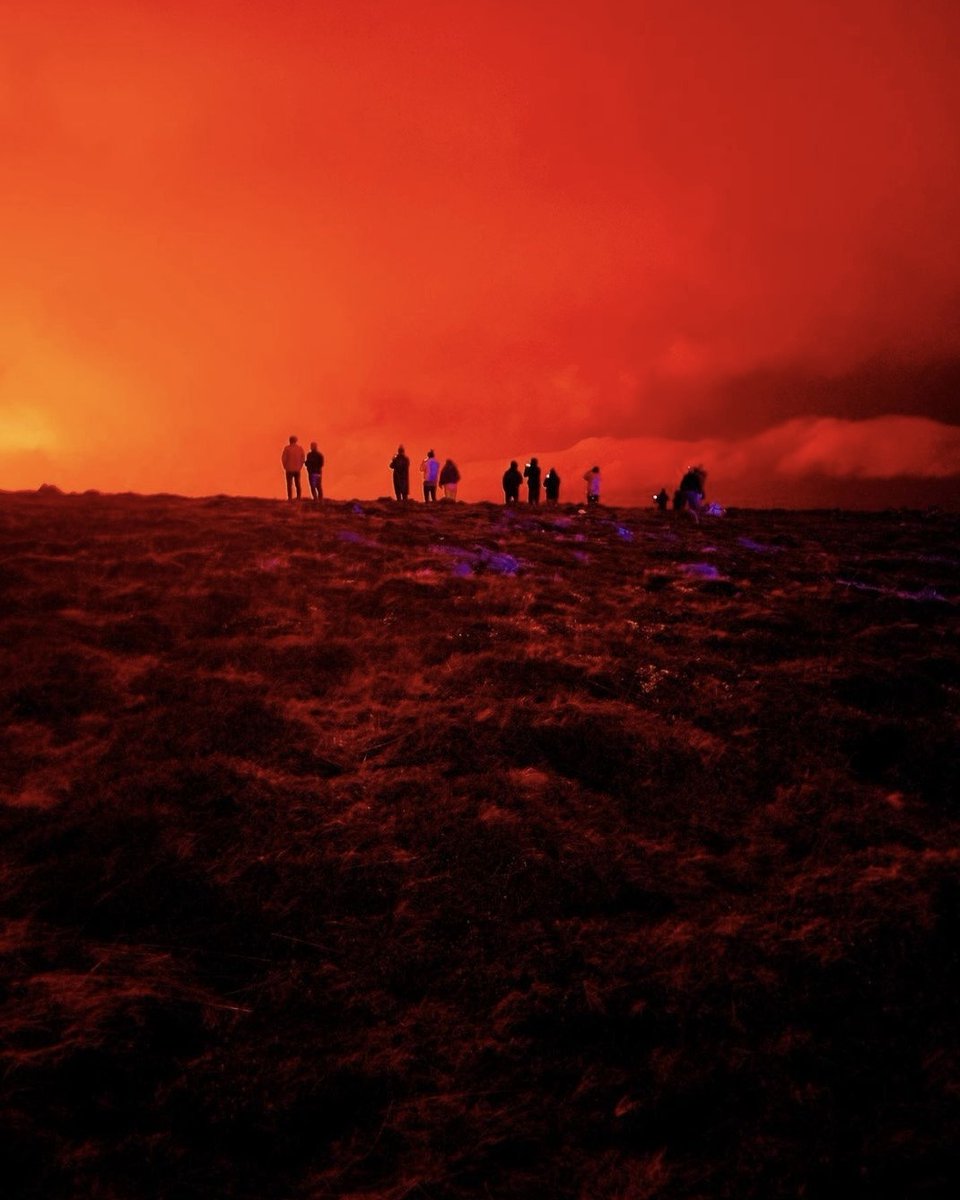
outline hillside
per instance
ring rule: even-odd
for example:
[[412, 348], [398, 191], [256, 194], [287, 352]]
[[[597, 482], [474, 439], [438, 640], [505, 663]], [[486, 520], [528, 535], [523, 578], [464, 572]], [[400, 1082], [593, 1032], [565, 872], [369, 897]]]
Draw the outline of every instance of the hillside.
[[696, 525], [656, 511], [371, 503], [289, 504], [259, 499], [0, 494], [1, 1141], [6, 1195], [35, 1198], [460, 1200], [467, 1197], [695, 1200], [841, 1196], [933, 1198], [950, 1194], [960, 1137], [958, 799], [960, 516], [740, 511]]

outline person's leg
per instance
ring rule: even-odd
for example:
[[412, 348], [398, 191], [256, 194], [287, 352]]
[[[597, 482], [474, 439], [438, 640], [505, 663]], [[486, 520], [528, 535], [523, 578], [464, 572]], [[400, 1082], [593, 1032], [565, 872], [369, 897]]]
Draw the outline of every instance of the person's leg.
[[293, 499], [293, 473], [288, 471], [289, 472], [285, 472], [286, 489], [288, 501]]
[[297, 500], [300, 500], [302, 496], [301, 487], [301, 472], [298, 471], [294, 473], [294, 480]]

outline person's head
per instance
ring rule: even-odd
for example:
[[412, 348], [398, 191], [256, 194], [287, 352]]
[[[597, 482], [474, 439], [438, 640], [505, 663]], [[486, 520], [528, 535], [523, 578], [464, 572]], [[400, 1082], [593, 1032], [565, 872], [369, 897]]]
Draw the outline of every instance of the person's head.
[[435, 457], [433, 449], [429, 449], [427, 452], [427, 458], [431, 458]]
[[510, 464], [510, 468], [514, 470], [518, 470], [518, 465], [516, 460], [511, 460]]
[[598, 465], [596, 465], [591, 468], [591, 473], [598, 474], [600, 473], [600, 469]]
[[289, 440], [289, 444], [295, 444], [298, 440], [297, 435], [290, 435]]
[[538, 465], [538, 460], [535, 456], [530, 458], [530, 465], [533, 466]]
[[311, 441], [310, 446], [312, 451], [317, 451], [318, 447], [316, 441]]
[[404, 452], [404, 448], [402, 444], [398, 446], [398, 454], [403, 454]]

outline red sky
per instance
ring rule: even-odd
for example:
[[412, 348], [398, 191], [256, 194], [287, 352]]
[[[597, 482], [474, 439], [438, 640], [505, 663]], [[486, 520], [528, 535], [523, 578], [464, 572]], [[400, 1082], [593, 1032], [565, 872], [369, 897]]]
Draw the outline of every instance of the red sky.
[[388, 494], [387, 461], [400, 440], [417, 461], [429, 445], [459, 461], [464, 499], [495, 498], [505, 461], [537, 454], [571, 480], [599, 460], [609, 501], [640, 503], [697, 457], [710, 469], [709, 494], [731, 504], [959, 502], [960, 475], [960, 6], [950, 0], [632, 0], [164, 0], [32, 0], [0, 11], [0, 486], [281, 495], [280, 449], [292, 431], [327, 454], [327, 494], [342, 497]]

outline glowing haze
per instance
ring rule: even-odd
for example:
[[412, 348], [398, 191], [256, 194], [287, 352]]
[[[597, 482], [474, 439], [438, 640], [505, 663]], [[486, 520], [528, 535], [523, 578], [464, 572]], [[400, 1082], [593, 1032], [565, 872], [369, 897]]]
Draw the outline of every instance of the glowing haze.
[[464, 499], [494, 499], [505, 462], [535, 454], [570, 480], [599, 461], [610, 501], [641, 503], [697, 457], [710, 469], [709, 492], [730, 504], [955, 502], [960, 473], [960, 7], [950, 0], [628, 0], [89, 0], [30, 0], [0, 13], [0, 486], [280, 495], [280, 449], [292, 431], [325, 451], [328, 495], [387, 495], [387, 462], [400, 441], [417, 462], [429, 445], [460, 464]]

